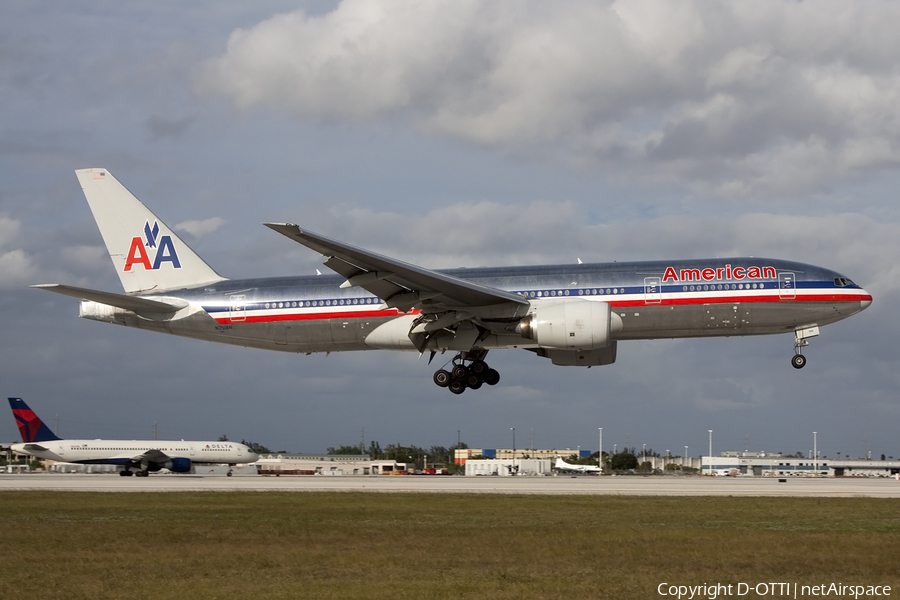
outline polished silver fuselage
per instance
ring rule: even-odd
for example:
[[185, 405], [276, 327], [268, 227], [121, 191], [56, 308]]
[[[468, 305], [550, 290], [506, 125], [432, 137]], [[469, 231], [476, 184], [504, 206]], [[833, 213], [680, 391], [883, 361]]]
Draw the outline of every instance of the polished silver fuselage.
[[[802, 263], [766, 258], [730, 258], [446, 270], [439, 273], [525, 297], [533, 306], [575, 298], [608, 303], [623, 325], [613, 340], [754, 335], [788, 333], [809, 325], [822, 326], [854, 315], [871, 304], [871, 295], [838, 272]], [[140, 294], [142, 298], [186, 300], [190, 305], [165, 318], [145, 318], [127, 310], [87, 301], [81, 303], [81, 317], [204, 340], [281, 351], [305, 353], [375, 349], [415, 350], [414, 345], [404, 337], [420, 312], [399, 312], [359, 287], [341, 289], [342, 276], [320, 276], [227, 280], [206, 286], [155, 295]], [[538, 344], [516, 333], [514, 328], [495, 327], [477, 345], [484, 349], [535, 348]]]

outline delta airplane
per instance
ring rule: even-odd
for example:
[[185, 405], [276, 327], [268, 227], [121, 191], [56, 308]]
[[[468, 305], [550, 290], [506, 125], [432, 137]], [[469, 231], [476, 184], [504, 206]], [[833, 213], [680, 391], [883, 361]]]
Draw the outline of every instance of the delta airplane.
[[618, 341], [675, 338], [737, 336], [786, 333], [794, 335], [793, 367], [800, 369], [807, 363], [802, 350], [822, 326], [850, 317], [871, 305], [872, 296], [846, 276], [829, 269], [780, 259], [743, 257], [561, 265], [430, 270], [330, 239], [290, 223], [265, 223], [268, 227], [324, 256], [324, 265], [339, 274], [232, 280], [221, 277], [105, 169], [94, 168], [75, 171], [126, 294], [121, 294], [56, 284], [33, 286], [80, 299], [81, 318], [216, 342], [287, 352], [306, 353], [382, 349], [430, 353], [429, 365], [436, 353], [452, 352], [456, 355], [434, 374], [434, 382], [456, 394], [498, 383], [500, 375], [484, 361], [490, 349], [525, 349], [558, 365], [590, 367], [615, 363]]
[[[27, 405], [21, 398], [8, 398], [9, 402], [24, 443], [11, 445], [12, 451], [31, 455], [37, 458], [77, 464], [109, 464], [122, 466], [121, 476], [129, 476], [133, 474], [144, 477], [163, 468], [178, 473], [190, 472], [193, 464], [227, 464], [232, 467], [237, 464], [252, 463], [259, 458], [247, 445], [226, 441], [222, 442], [113, 440], [64, 440], [55, 435]], [[227, 476], [233, 475], [230, 469]]]
[[561, 456], [557, 456], [554, 466], [557, 470], [585, 473], [602, 473], [602, 469], [598, 466], [565, 463]]

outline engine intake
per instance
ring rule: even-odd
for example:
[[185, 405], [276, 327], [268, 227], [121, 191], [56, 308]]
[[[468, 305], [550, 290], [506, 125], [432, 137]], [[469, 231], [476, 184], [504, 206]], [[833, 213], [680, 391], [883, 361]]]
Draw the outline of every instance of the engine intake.
[[174, 457], [162, 464], [162, 467], [178, 473], [185, 473], [190, 471], [192, 466], [192, 462], [189, 458], [179, 457]]
[[610, 344], [612, 336], [623, 328], [621, 318], [611, 310], [610, 303], [580, 299], [566, 299], [561, 301], [537, 301], [532, 312], [518, 323], [515, 330], [519, 335], [535, 341], [543, 348], [571, 350], [595, 350], [605, 348]]

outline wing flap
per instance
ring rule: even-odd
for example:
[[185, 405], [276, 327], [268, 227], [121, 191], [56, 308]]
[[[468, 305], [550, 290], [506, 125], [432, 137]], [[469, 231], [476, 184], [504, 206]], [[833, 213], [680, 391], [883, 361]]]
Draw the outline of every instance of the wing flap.
[[265, 223], [267, 227], [327, 257], [324, 264], [346, 278], [345, 287], [359, 286], [383, 299], [387, 306], [405, 311], [416, 308], [428, 313], [441, 313], [453, 308], [464, 308], [476, 316], [480, 316], [479, 308], [488, 308], [491, 314], [509, 317], [524, 316], [529, 304], [527, 300], [517, 294], [463, 280], [339, 242], [302, 229], [294, 224]]

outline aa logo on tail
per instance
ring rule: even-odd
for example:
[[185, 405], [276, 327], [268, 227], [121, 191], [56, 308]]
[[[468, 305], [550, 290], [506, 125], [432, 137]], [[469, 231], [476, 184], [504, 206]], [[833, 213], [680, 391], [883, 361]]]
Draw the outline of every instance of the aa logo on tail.
[[[147, 221], [144, 228], [144, 237], [137, 236], [132, 239], [123, 270], [127, 273], [131, 271], [133, 266], [140, 265], [146, 270], [157, 270], [165, 262], [170, 262], [174, 268], [180, 269], [181, 265], [174, 245], [170, 235], [159, 236], [160, 226], [155, 220], [153, 226]], [[152, 263], [147, 248], [155, 251]]]

